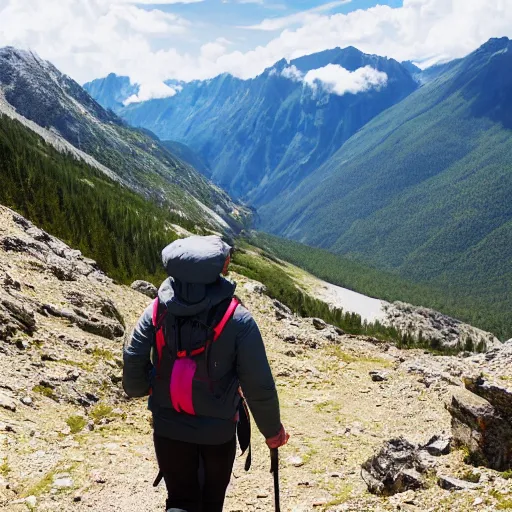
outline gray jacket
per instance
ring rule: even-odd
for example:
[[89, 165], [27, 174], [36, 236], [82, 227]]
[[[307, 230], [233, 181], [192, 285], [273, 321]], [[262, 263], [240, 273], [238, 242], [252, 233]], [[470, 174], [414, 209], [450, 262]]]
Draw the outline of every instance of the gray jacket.
[[[171, 407], [163, 407], [150, 397], [149, 407], [153, 414], [153, 423], [155, 434], [177, 440], [201, 444], [221, 444], [229, 441], [235, 434], [236, 424], [233, 420], [239, 403], [237, 388], [241, 386], [258, 428], [266, 438], [273, 437], [279, 432], [281, 424], [277, 393], [260, 332], [250, 313], [240, 304], [218, 340], [212, 345], [211, 356], [213, 371], [212, 378], [216, 384], [215, 392], [206, 388], [194, 395], [194, 404], [212, 403], [212, 392], [221, 397], [225, 417], [195, 416], [177, 412]], [[219, 276], [230, 248], [217, 237], [192, 237], [172, 243], [163, 252], [164, 265], [173, 276], [164, 281], [159, 291], [159, 299], [167, 308], [167, 314], [182, 317], [204, 315], [213, 307], [233, 296], [236, 285]], [[155, 348], [155, 331], [152, 321], [152, 305], [141, 316], [124, 351], [123, 386], [129, 397], [141, 397], [149, 394], [158, 358]], [[228, 408], [230, 419], [226, 419], [226, 403]]]

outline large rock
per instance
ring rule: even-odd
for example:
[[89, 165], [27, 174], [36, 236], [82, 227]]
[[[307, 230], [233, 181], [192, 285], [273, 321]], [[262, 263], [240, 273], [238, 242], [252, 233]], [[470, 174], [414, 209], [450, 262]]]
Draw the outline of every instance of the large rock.
[[422, 346], [429, 346], [433, 349], [438, 350], [447, 349], [451, 351], [484, 352], [501, 346], [500, 341], [492, 334], [445, 315], [429, 308], [413, 306], [409, 304], [397, 301], [392, 304], [384, 303], [383, 307], [386, 317], [382, 324], [394, 327], [400, 332], [410, 334], [415, 341], [421, 339]]
[[407, 491], [421, 488], [425, 486], [425, 480], [424, 475], [428, 469], [421, 459], [419, 448], [402, 438], [387, 441], [381, 451], [369, 459], [362, 466], [362, 475], [368, 487], [369, 491], [375, 494], [388, 496]]
[[158, 289], [152, 284], [146, 281], [141, 280], [137, 280], [131, 284], [131, 288], [147, 296], [152, 299], [156, 298], [158, 294]]
[[507, 410], [504, 390], [496, 391], [496, 396], [482, 384], [469, 384], [470, 386], [486, 395], [493, 403], [467, 389], [460, 389], [455, 392], [449, 405], [448, 409], [452, 417], [452, 433], [455, 444], [466, 447], [470, 453], [470, 461], [477, 465], [483, 465], [499, 471], [503, 471], [512, 468], [512, 427], [511, 418], [504, 414]]

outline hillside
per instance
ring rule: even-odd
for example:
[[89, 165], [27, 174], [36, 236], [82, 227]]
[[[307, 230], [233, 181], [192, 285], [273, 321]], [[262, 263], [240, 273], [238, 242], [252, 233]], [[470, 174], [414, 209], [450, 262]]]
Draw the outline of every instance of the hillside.
[[[0, 207], [0, 369], [2, 376], [0, 396], [0, 508], [9, 512], [23, 512], [27, 510], [135, 512], [160, 509], [165, 501], [163, 485], [155, 490], [150, 486], [157, 473], [145, 400], [126, 400], [120, 385], [122, 337], [151, 299], [127, 287], [116, 285], [90, 261], [6, 208]], [[431, 448], [432, 453], [420, 452], [429, 469], [426, 475], [406, 473], [420, 479], [422, 487], [388, 497], [370, 494], [360, 466], [390, 438], [402, 437], [425, 446], [433, 435], [448, 436], [456, 420], [443, 404], [479, 398], [463, 389], [462, 376], [483, 371], [502, 385], [512, 378], [510, 343], [486, 355], [465, 358], [433, 356], [417, 350], [403, 351], [370, 339], [341, 334], [329, 326], [317, 329], [311, 319], [294, 316], [263, 294], [258, 283], [233, 273], [242, 301], [252, 311], [262, 331], [280, 395], [283, 419], [292, 436], [288, 446], [280, 450], [282, 511], [362, 511], [420, 510], [431, 512], [508, 509], [511, 503], [509, 474], [467, 464], [463, 460], [468, 452], [453, 445], [448, 455], [443, 448]], [[273, 510], [272, 482], [267, 449], [259, 433], [253, 432], [253, 467], [249, 473], [243, 472], [243, 459], [238, 457], [226, 504], [226, 510]], [[462, 490], [455, 492], [440, 487], [458, 476]], [[72, 268], [73, 280], [63, 280], [60, 270]], [[19, 250], [25, 244], [31, 251]]]
[[446, 68], [442, 74], [369, 123], [348, 141], [331, 159], [298, 187], [270, 205], [259, 209], [262, 226], [272, 232], [327, 249], [399, 274], [403, 277], [443, 288], [448, 292], [494, 308], [497, 315], [507, 317], [512, 305], [510, 291], [512, 280], [512, 210], [510, 199], [512, 188], [512, 128], [511, 124], [512, 44], [507, 38], [490, 41], [474, 53]]
[[216, 229], [227, 229], [229, 223], [236, 231], [244, 221], [247, 213], [231, 201], [225, 193], [206, 179], [194, 169], [169, 152], [152, 133], [130, 128], [112, 112], [106, 110], [95, 101], [75, 82], [58, 71], [54, 66], [31, 53], [9, 47], [0, 49], [0, 104], [5, 103], [1, 111], [12, 117], [22, 117], [51, 133], [55, 139], [61, 138], [99, 163], [102, 170], [133, 190], [167, 205], [171, 209], [193, 222], [206, 223]]
[[[174, 140], [186, 144], [205, 159], [211, 169], [212, 180], [233, 195], [258, 205], [267, 203], [284, 190], [294, 187], [328, 158], [354, 133], [376, 115], [401, 100], [418, 87], [404, 66], [393, 60], [364, 54], [353, 48], [338, 48], [290, 61], [280, 61], [253, 80], [241, 80], [229, 75], [222, 75], [210, 80], [182, 84], [182, 90], [172, 98], [156, 100], [127, 106], [119, 112], [131, 125], [144, 127], [154, 132], [163, 140]], [[386, 75], [386, 85], [370, 86], [357, 94], [331, 94], [322, 86], [306, 86], [304, 80], [308, 73], [331, 68], [325, 66], [340, 66], [351, 72], [363, 73], [367, 66], [372, 69], [367, 74], [372, 75], [377, 71]], [[84, 87], [100, 101], [110, 105], [112, 98], [102, 95], [103, 85], [97, 81]]]

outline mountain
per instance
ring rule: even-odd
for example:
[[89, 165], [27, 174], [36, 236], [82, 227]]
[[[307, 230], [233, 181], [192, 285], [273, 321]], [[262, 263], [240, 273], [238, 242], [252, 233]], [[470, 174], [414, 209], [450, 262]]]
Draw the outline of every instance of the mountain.
[[512, 303], [510, 291], [512, 283], [512, 106], [512, 41], [504, 38], [491, 40], [469, 56], [445, 67], [439, 76], [367, 124], [345, 144], [320, 168], [295, 189], [259, 211], [264, 229], [399, 273], [403, 277], [439, 285], [447, 291], [471, 297], [477, 305], [482, 299], [494, 305], [497, 317], [509, 314]]
[[61, 73], [51, 64], [28, 52], [8, 47], [0, 50], [0, 101], [4, 112], [23, 121], [27, 125], [39, 132], [44, 131], [46, 139], [54, 137], [64, 147], [71, 145], [79, 151], [74, 154], [88, 154], [111, 177], [133, 190], [159, 202], [188, 219], [218, 229], [239, 229], [245, 215], [244, 210], [233, 203], [225, 193], [206, 179], [189, 165], [183, 162], [164, 147], [155, 135], [145, 130], [132, 129], [112, 112], [104, 109], [77, 83]]
[[183, 161], [189, 164], [206, 177], [211, 177], [211, 170], [207, 162], [198, 154], [186, 145], [175, 141], [162, 141], [162, 145], [168, 149], [172, 153], [177, 156]]
[[[254, 79], [242, 80], [226, 74], [207, 81], [198, 81], [182, 85], [183, 89], [172, 98], [158, 99], [128, 106], [119, 112], [130, 124], [150, 129], [162, 139], [178, 141], [187, 145], [207, 161], [211, 169], [212, 180], [234, 196], [248, 201], [253, 205], [265, 204], [281, 192], [294, 186], [321, 165], [349, 138], [376, 115], [403, 99], [418, 87], [406, 68], [395, 60], [364, 54], [353, 47], [343, 49], [337, 48], [297, 59], [288, 63], [282, 60]], [[318, 84], [305, 85], [304, 76], [316, 70], [331, 72], [336, 64], [353, 73], [367, 66], [386, 74], [387, 83], [356, 94], [333, 94]], [[94, 96], [95, 90], [87, 88]]]
[[110, 109], [116, 112], [124, 107], [124, 101], [134, 95], [138, 94], [139, 88], [137, 85], [131, 84], [129, 77], [121, 76], [112, 73], [102, 79], [98, 79], [84, 84], [84, 89], [99, 103], [106, 109]]

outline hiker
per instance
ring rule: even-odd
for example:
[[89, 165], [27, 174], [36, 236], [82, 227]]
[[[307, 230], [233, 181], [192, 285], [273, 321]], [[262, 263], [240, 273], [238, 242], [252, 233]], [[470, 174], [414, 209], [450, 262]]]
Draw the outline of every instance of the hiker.
[[230, 261], [231, 248], [217, 236], [194, 236], [171, 243], [162, 251], [162, 258], [168, 277], [161, 286], [156, 301], [144, 311], [124, 351], [123, 387], [129, 397], [149, 396], [149, 407], [153, 416], [154, 442], [157, 460], [168, 490], [166, 509], [177, 509], [189, 512], [221, 512], [235, 457], [237, 421], [243, 411], [240, 387], [247, 401], [257, 426], [271, 449], [283, 446], [289, 437], [281, 423], [278, 396], [260, 332], [252, 316], [234, 297], [236, 285], [225, 279]]

